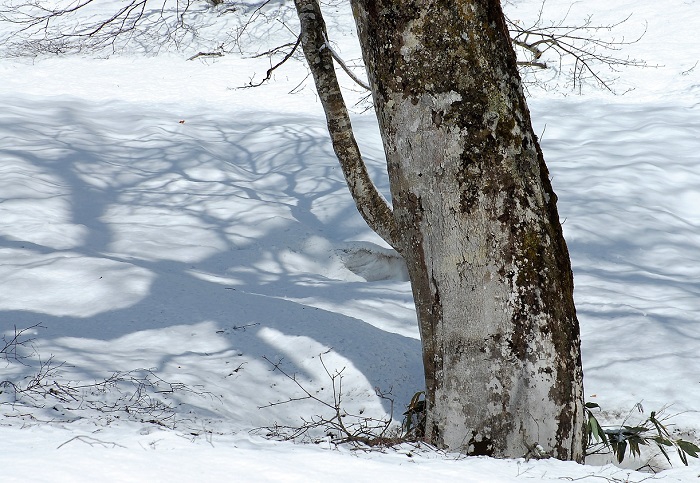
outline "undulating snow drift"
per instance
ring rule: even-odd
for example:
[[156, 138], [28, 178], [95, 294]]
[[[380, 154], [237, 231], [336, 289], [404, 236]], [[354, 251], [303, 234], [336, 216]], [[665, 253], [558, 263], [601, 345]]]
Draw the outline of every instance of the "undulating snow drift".
[[[305, 395], [297, 385], [273, 367], [277, 364], [316, 397], [333, 401], [331, 375], [342, 370], [343, 403], [350, 411], [383, 418], [392, 408], [375, 390], [393, 394], [395, 419], [422, 384], [420, 347], [409, 286], [401, 262], [365, 225], [356, 212], [330, 148], [322, 114], [302, 63], [294, 61], [276, 73], [271, 83], [254, 89], [237, 89], [270, 67], [261, 59], [245, 59], [239, 55], [185, 60], [208, 46], [194, 43], [182, 49], [145, 57], [130, 47], [120, 54], [2, 59], [0, 70], [0, 328], [8, 341], [23, 328], [22, 364], [8, 354], [0, 379], [22, 383], [44, 367], [46, 390], [90, 385], [71, 394], [49, 395], [42, 409], [15, 403], [7, 385], [0, 396], [0, 481], [368, 481], [519, 481], [524, 479], [640, 481], [650, 476], [590, 458], [587, 466], [559, 462], [466, 458], [408, 446], [377, 452], [269, 441], [252, 428], [297, 424], [325, 410], [311, 400], [269, 405]], [[602, 421], [638, 420], [636, 402], [648, 413], [667, 405], [676, 427], [692, 440], [700, 428], [700, 359], [697, 351], [700, 323], [700, 71], [695, 35], [700, 26], [696, 0], [609, 2], [595, 0], [574, 5], [568, 17], [573, 22], [591, 12], [601, 24], [634, 15], [619, 30], [632, 39], [646, 28], [645, 36], [618, 54], [646, 60], [653, 68], [617, 72], [619, 97], [588, 87], [578, 96], [563, 85], [549, 93], [531, 87], [531, 109], [551, 173], [574, 266], [587, 398], [603, 406]], [[372, 113], [359, 104], [353, 121], [372, 175], [388, 197], [380, 140]], [[358, 58], [348, 11], [332, 7], [329, 22], [343, 56]], [[656, 475], [666, 481], [696, 480], [700, 469], [692, 459], [690, 468], [678, 466]], [[540, 4], [529, 0], [508, 5], [513, 19], [535, 18]], [[563, 18], [570, 2], [547, 1], [544, 17]], [[641, 460], [624, 462], [629, 469], [664, 462], [651, 452]], [[211, 36], [227, 27], [219, 21], [201, 32]], [[363, 94], [348, 91], [350, 100]]]

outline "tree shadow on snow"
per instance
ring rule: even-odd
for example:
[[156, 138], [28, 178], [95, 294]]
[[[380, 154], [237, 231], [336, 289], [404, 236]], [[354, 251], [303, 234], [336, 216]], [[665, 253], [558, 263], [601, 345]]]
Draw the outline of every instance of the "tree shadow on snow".
[[[181, 124], [175, 115], [118, 102], [103, 106], [56, 100], [12, 100], [0, 118], [0, 137], [17, 141], [0, 149], [7, 172], [4, 205], [8, 222], [0, 224], [0, 255], [7, 276], [0, 297], [0, 330], [41, 325], [36, 336], [37, 347], [56, 351], [88, 379], [101, 377], [99, 372], [144, 367], [181, 367], [184, 360], [233, 359], [222, 363], [220, 384], [226, 385], [234, 362], [245, 356], [249, 362], [284, 359], [286, 370], [318, 379], [320, 373], [303, 362], [330, 347], [350, 369], [365, 377], [370, 388], [392, 389], [398, 404], [404, 404], [423, 386], [421, 354], [408, 284], [398, 280], [364, 281], [345, 268], [336, 252], [351, 240], [373, 238], [355, 210], [320, 120], [260, 115], [192, 115]], [[254, 406], [261, 403], [258, 393], [238, 395]], [[381, 176], [381, 162], [369, 166], [375, 177]], [[122, 367], [108, 367], [118, 360]]]

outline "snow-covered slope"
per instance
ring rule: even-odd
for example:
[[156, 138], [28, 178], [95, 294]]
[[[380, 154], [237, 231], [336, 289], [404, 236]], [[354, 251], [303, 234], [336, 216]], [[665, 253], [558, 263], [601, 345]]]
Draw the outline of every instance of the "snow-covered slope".
[[[153, 57], [133, 53], [5, 59], [0, 64], [0, 329], [9, 341], [15, 329], [34, 327], [21, 336], [34, 339], [20, 348], [30, 358], [3, 362], [1, 380], [21, 381], [41, 367], [57, 369], [43, 380], [57, 387], [100, 382], [120, 370], [120, 380], [107, 390], [79, 391], [63, 401], [49, 396], [44, 408], [0, 404], [0, 461], [2, 481], [301, 481], [382, 479], [412, 481], [518, 481], [524, 478], [638, 481], [649, 476], [620, 469], [547, 461], [495, 461], [412, 449], [373, 453], [271, 442], [247, 431], [255, 427], [296, 424], [325, 410], [311, 400], [261, 407], [303, 395], [299, 387], [272, 367], [277, 363], [313, 394], [332, 402], [331, 374], [342, 370], [344, 403], [351, 410], [378, 417], [387, 415], [391, 407], [374, 389], [393, 394], [396, 419], [422, 383], [420, 347], [409, 286], [399, 261], [357, 215], [329, 144], [321, 111], [301, 62], [288, 63], [269, 84], [255, 89], [236, 89], [267, 69], [264, 59], [245, 59], [238, 55], [184, 60], [208, 46], [194, 45]], [[700, 316], [700, 122], [698, 50], [692, 42], [700, 24], [696, 0], [609, 2], [575, 3], [569, 18], [592, 12], [603, 21], [634, 15], [624, 26], [632, 37], [646, 21], [647, 34], [630, 48], [630, 55], [664, 67], [618, 72], [622, 97], [588, 89], [583, 96], [532, 90], [531, 110], [551, 172], [575, 272], [577, 304], [581, 323], [587, 399], [602, 405], [611, 421], [641, 401], [647, 413], [670, 403], [678, 427], [693, 436], [700, 427], [700, 358], [696, 349]], [[359, 105], [353, 118], [372, 176], [388, 196], [380, 140], [372, 114]], [[347, 9], [332, 7], [329, 22], [344, 55], [358, 57]], [[697, 476], [698, 466], [664, 471], [664, 481], [686, 481]], [[512, 6], [521, 18], [536, 16], [538, 3], [527, 0]], [[570, 2], [547, 1], [544, 15], [563, 16]], [[170, 405], [159, 412], [147, 411], [153, 397]], [[226, 25], [214, 22], [204, 33], [225, 32]]]

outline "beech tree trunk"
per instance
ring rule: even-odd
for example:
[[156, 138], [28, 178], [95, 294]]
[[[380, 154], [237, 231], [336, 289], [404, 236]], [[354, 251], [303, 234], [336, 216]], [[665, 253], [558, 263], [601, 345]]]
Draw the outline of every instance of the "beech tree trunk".
[[[499, 0], [351, 0], [387, 158], [393, 207], [364, 217], [407, 260], [423, 345], [427, 410], [426, 440], [437, 446], [470, 454], [503, 457], [550, 455], [560, 459], [582, 461], [584, 457], [583, 391], [578, 322], [573, 301], [573, 277], [548, 174], [531, 122]], [[335, 79], [330, 55], [324, 44], [325, 30], [317, 0], [295, 0], [302, 24], [302, 44], [327, 115], [331, 133], [339, 127], [337, 103], [344, 105], [333, 93], [327, 77]], [[342, 165], [348, 163], [348, 148], [333, 140]], [[362, 164], [358, 152], [349, 155], [354, 164]], [[348, 178], [351, 191], [358, 185]], [[341, 131], [350, 130], [349, 119]]]

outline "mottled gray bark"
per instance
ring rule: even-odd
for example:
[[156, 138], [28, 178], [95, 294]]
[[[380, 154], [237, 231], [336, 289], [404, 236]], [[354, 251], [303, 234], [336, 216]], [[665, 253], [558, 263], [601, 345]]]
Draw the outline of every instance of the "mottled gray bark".
[[[546, 167], [530, 120], [499, 0], [351, 0], [385, 147], [393, 202], [392, 244], [404, 256], [409, 270], [422, 338], [428, 413], [426, 439], [438, 446], [471, 454], [513, 458], [526, 455], [537, 444], [554, 457], [582, 461], [584, 440], [579, 329], [573, 302], [573, 284], [571, 268]], [[322, 101], [327, 95], [316, 71], [320, 65], [331, 71], [330, 60], [314, 60], [324, 52], [319, 46], [306, 50]], [[317, 0], [296, 0], [310, 10]], [[302, 30], [315, 28], [302, 19]], [[320, 20], [319, 10], [306, 19]]]

